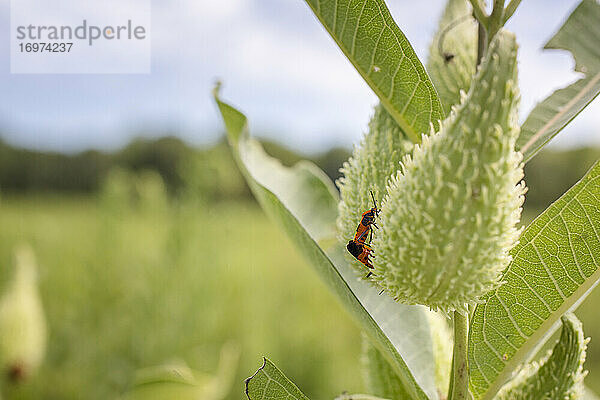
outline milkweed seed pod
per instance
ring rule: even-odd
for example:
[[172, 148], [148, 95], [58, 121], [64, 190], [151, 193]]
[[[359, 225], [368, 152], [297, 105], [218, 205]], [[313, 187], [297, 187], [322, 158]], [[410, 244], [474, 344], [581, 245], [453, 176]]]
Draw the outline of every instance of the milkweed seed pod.
[[15, 382], [26, 378], [35, 372], [41, 363], [45, 352], [46, 340], [46, 326], [42, 306], [37, 287], [35, 262], [32, 250], [28, 247], [20, 247], [16, 253], [16, 263], [15, 274], [0, 301], [0, 364], [1, 372], [7, 375], [8, 379]]
[[470, 88], [473, 77], [476, 71], [477, 49], [477, 23], [472, 14], [472, 8], [468, 0], [449, 0], [439, 23], [439, 28], [430, 46], [427, 66], [427, 70], [436, 88], [447, 116], [450, 112], [452, 106], [460, 102], [461, 91], [466, 91]]
[[[385, 189], [390, 177], [398, 171], [402, 157], [413, 149], [413, 143], [405, 135], [398, 125], [382, 105], [377, 105], [370, 122], [368, 132], [362, 140], [359, 146], [355, 147], [352, 157], [340, 168], [343, 175], [336, 183], [340, 189], [341, 200], [338, 207], [339, 215], [337, 222], [340, 239], [344, 243], [353, 237], [362, 213], [374, 206], [368, 191], [373, 191], [375, 199], [381, 199], [385, 193]], [[360, 271], [364, 271], [364, 266], [357, 262], [352, 262]]]
[[520, 154], [513, 149], [519, 132], [517, 121], [518, 91], [517, 84], [517, 47], [514, 35], [502, 31], [492, 42], [468, 94], [443, 123], [439, 132], [423, 139], [423, 143], [413, 151], [412, 157], [404, 157], [402, 170], [391, 179], [382, 207], [381, 226], [373, 242], [375, 273], [374, 279], [389, 294], [400, 302], [412, 304], [422, 304], [441, 311], [466, 311], [466, 304], [473, 304], [485, 293], [498, 285], [500, 273], [510, 261], [509, 251], [518, 239], [519, 232], [516, 225], [519, 221], [525, 188], [521, 181], [523, 174]]

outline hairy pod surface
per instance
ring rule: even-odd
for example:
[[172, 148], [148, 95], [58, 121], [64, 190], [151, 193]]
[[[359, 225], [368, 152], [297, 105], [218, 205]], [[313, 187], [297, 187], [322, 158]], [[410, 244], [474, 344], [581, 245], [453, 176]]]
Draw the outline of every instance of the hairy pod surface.
[[514, 145], [519, 132], [517, 121], [518, 96], [517, 77], [517, 47], [514, 35], [502, 31], [492, 42], [468, 93], [442, 124], [439, 132], [428, 137], [424, 136], [422, 144], [415, 148], [412, 155], [404, 158], [402, 168], [391, 180], [382, 206], [381, 227], [373, 242], [375, 274], [374, 280], [398, 301], [410, 304], [421, 304], [446, 312], [457, 311], [466, 312], [466, 304], [474, 304], [484, 294], [498, 284], [500, 274], [510, 261], [509, 251], [518, 239], [519, 232], [516, 225], [519, 221], [525, 188], [521, 181], [523, 174], [520, 153], [515, 152]]
[[[405, 135], [398, 125], [382, 105], [378, 105], [369, 124], [369, 131], [362, 140], [359, 146], [355, 147], [352, 157], [340, 168], [343, 175], [336, 183], [340, 189], [341, 200], [338, 207], [339, 215], [337, 222], [340, 241], [344, 243], [353, 238], [362, 213], [374, 206], [368, 191], [373, 191], [375, 198], [379, 201], [383, 198], [389, 178], [399, 170], [402, 157], [413, 149], [413, 143]], [[364, 272], [364, 266], [358, 262], [353, 262], [357, 269]]]

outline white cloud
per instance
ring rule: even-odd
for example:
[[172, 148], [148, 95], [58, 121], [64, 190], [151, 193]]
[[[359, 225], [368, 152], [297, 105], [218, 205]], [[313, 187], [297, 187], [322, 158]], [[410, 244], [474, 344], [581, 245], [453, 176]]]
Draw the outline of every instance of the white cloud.
[[[357, 142], [365, 128], [376, 98], [361, 78], [317, 21], [302, 0], [251, 0], [199, 1], [153, 0], [152, 16], [153, 73], [149, 78], [92, 76], [85, 80], [74, 78], [33, 77], [27, 82], [4, 73], [0, 77], [0, 84], [13, 94], [11, 103], [0, 101], [1, 119], [18, 130], [22, 126], [42, 132], [61, 131], [63, 127], [81, 132], [99, 119], [125, 122], [125, 126], [136, 126], [131, 121], [172, 124], [186, 128], [185, 135], [213, 137], [205, 133], [222, 129], [222, 124], [209, 94], [216, 77], [224, 79], [224, 97], [245, 111], [255, 132], [277, 132], [279, 139], [294, 146], [313, 149], [334, 142], [345, 144]], [[532, 0], [522, 3], [511, 24], [520, 41], [520, 68], [523, 113], [554, 90], [576, 79], [569, 56], [555, 52], [541, 52], [540, 48], [559, 26], [578, 0], [553, 1]], [[391, 12], [422, 60], [426, 57], [432, 34], [443, 7], [444, 0], [413, 1], [389, 0]], [[566, 142], [598, 141], [597, 128], [600, 119], [600, 109], [597, 100], [564, 134]], [[68, 136], [81, 147], [101, 141], [97, 136], [85, 138], [85, 133]], [[39, 99], [36, 112], [30, 111], [27, 92]], [[80, 129], [60, 122], [61, 118], [81, 123]], [[60, 103], [63, 115], [51, 112]], [[86, 100], [72, 93], [86, 92]], [[13, 116], [27, 114], [21, 119]]]

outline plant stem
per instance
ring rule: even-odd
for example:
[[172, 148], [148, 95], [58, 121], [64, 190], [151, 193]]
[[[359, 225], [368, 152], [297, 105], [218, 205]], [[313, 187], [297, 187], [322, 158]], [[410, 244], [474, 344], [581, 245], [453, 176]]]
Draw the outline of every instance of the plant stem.
[[503, 24], [507, 24], [506, 23], [511, 17], [514, 13], [518, 7], [521, 1], [522, 0], [511, 0], [507, 6], [506, 7], [504, 13]]
[[469, 380], [468, 357], [468, 317], [455, 311], [453, 320], [454, 330], [453, 364], [452, 367], [453, 373], [451, 391], [448, 396], [448, 400], [469, 400], [469, 394], [468, 384]]
[[491, 13], [489, 17], [487, 28], [487, 44], [489, 44], [493, 38], [503, 25], [504, 19], [504, 0], [494, 0], [493, 8]]
[[487, 34], [485, 29], [483, 25], [480, 23], [478, 25], [478, 43], [477, 56], [476, 67], [478, 67], [482, 60], [486, 49], [486, 45], [487, 43], [486, 38]]
[[482, 6], [480, 0], [470, 0], [473, 10], [473, 14], [480, 24], [487, 28], [488, 18], [483, 7]]

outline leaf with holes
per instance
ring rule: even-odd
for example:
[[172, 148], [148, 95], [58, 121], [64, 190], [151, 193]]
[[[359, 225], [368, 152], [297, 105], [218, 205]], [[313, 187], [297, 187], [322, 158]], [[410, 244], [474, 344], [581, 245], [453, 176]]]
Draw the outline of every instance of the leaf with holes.
[[596, 163], [584, 178], [540, 215], [521, 235], [519, 244], [511, 251], [513, 260], [503, 275], [504, 284], [489, 294], [475, 310], [470, 328], [469, 343], [470, 386], [476, 400], [492, 399], [501, 386], [510, 378], [516, 368], [534, 354], [539, 344], [554, 331], [561, 316], [578, 305], [598, 282], [600, 274], [600, 163]]
[[262, 366], [257, 370], [255, 374], [245, 380], [245, 392], [249, 400], [309, 400], [272, 362], [264, 357]]
[[576, 63], [575, 70], [586, 76], [565, 88], [557, 90], [553, 94], [537, 105], [527, 118], [522, 127], [520, 136], [517, 142], [517, 149], [523, 153], [525, 162], [532, 158], [539, 150], [559, 132], [600, 93], [600, 46], [596, 45], [600, 42], [600, 4], [595, 0], [583, 0], [556, 34], [546, 45], [545, 49], [562, 49], [570, 51], [574, 56]]
[[435, 89], [427, 73], [407, 39], [396, 24], [383, 0], [305, 0], [347, 57], [377, 95], [386, 109], [413, 142], [420, 142], [421, 135], [429, 133], [431, 123], [437, 129], [444, 116], [441, 104]]

